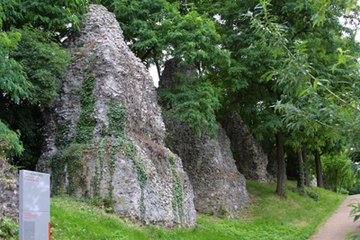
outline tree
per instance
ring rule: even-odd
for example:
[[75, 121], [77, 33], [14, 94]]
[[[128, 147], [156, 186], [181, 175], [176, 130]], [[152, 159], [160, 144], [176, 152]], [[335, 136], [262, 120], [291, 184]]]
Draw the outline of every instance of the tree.
[[23, 146], [20, 141], [19, 138], [19, 133], [17, 133], [11, 130], [1, 121], [0, 122], [0, 156], [3, 157], [7, 157], [16, 155], [21, 154], [24, 150]]
[[353, 162], [349, 159], [348, 154], [348, 150], [346, 149], [338, 154], [330, 154], [324, 155], [323, 159], [324, 165], [324, 174], [326, 182], [329, 188], [336, 192], [339, 192], [343, 190], [348, 190], [357, 182], [358, 174], [357, 167], [354, 166]]
[[282, 133], [280, 131], [276, 136], [276, 140], [277, 158], [277, 163], [278, 167], [277, 174], [277, 181], [276, 194], [280, 196], [284, 196], [285, 192], [286, 182], [286, 167], [284, 157], [284, 137]]
[[193, 65], [197, 72], [191, 81], [184, 76], [179, 78], [178, 85], [170, 89], [162, 90], [160, 94], [163, 102], [171, 103], [175, 107], [168, 110], [165, 114], [182, 120], [194, 128], [198, 134], [206, 133], [213, 134], [216, 129], [216, 112], [219, 108], [221, 95], [216, 84], [216, 76], [221, 69], [226, 69], [230, 63], [230, 53], [221, 47], [221, 37], [216, 30], [215, 21], [208, 17], [206, 13], [201, 14], [194, 9], [188, 8], [177, 1], [158, 0], [154, 1], [139, 1], [118, 0], [114, 2], [114, 11], [119, 21], [126, 40], [136, 55], [146, 64], [155, 64], [160, 74], [167, 60], [174, 58], [179, 60], [180, 64]]
[[[273, 47], [273, 56], [278, 64], [273, 65], [273, 69], [263, 76], [274, 83], [275, 89], [281, 90], [281, 97], [274, 108], [280, 112], [288, 130], [297, 137], [301, 136], [301, 142], [306, 142], [306, 138], [310, 138], [319, 133], [319, 129], [326, 127], [329, 131], [339, 132], [340, 128], [336, 129], [330, 126], [352, 122], [352, 114], [359, 111], [351, 105], [356, 102], [357, 96], [353, 99], [348, 96], [350, 89], [346, 88], [358, 81], [358, 77], [355, 73], [359, 68], [355, 59], [358, 53], [358, 45], [354, 43], [354, 33], [342, 26], [337, 17], [345, 12], [345, 8], [338, 1], [333, 4], [339, 8], [332, 12], [328, 8], [324, 9], [315, 2], [304, 4], [294, 1], [288, 1], [282, 4], [281, 15], [277, 16], [269, 12], [270, 2], [260, 0], [259, 13], [254, 13], [253, 24], [256, 33], [261, 36], [266, 45]], [[298, 25], [299, 12], [312, 20], [312, 24]], [[344, 57], [342, 47], [350, 47], [356, 55]], [[321, 186], [321, 167], [318, 153], [316, 155], [318, 170], [319, 183]], [[347, 38], [342, 36], [342, 31], [348, 32], [351, 37]], [[315, 16], [313, 12], [325, 15], [324, 11], [330, 16]], [[286, 19], [287, 26], [277, 23]], [[343, 70], [337, 70], [339, 66], [348, 70], [346, 74]], [[289, 9], [291, 5], [293, 10], [295, 5], [296, 12]], [[322, 36], [318, 40], [315, 36]], [[350, 70], [351, 77], [347, 76]], [[359, 91], [357, 86], [354, 91]]]
[[[2, 137], [0, 149], [13, 162], [32, 169], [40, 153], [41, 139], [41, 110], [52, 105], [54, 100], [58, 95], [60, 80], [70, 59], [68, 53], [61, 48], [60, 40], [72, 31], [79, 28], [80, 21], [87, 9], [87, 1], [58, 1], [54, 2], [46, 1], [28, 1], [6, 0], [0, 3], [0, 106], [0, 116]], [[22, 157], [20, 155], [26, 146]]]
[[58, 40], [75, 30], [79, 30], [81, 22], [85, 14], [88, 7], [88, 0], [61, 0], [57, 1], [43, 0], [39, 1], [25, 0], [21, 1], [17, 0], [3, 0], [2, 4], [3, 12], [3, 24], [2, 29], [7, 32], [13, 28], [17, 28], [19, 29], [26, 25], [30, 25], [35, 28], [51, 32]]

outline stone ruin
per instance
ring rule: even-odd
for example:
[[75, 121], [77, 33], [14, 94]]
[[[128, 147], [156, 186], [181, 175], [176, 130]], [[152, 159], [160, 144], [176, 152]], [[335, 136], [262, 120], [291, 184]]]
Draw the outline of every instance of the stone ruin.
[[4, 216], [12, 219], [17, 222], [18, 220], [18, 216], [19, 212], [18, 208], [19, 198], [18, 187], [19, 189], [18, 175], [16, 169], [12, 168], [4, 158], [0, 156], [0, 219]]
[[67, 77], [63, 79], [60, 97], [55, 104], [55, 108], [48, 111], [45, 117], [48, 123], [44, 128], [45, 143], [43, 147], [43, 153], [38, 164], [38, 169], [52, 173], [52, 193], [66, 193], [81, 197], [102, 199], [107, 206], [117, 213], [144, 224], [153, 224], [169, 227], [179, 226], [190, 227], [195, 225], [196, 214], [193, 201], [193, 190], [186, 172], [184, 172], [181, 159], [165, 147], [165, 129], [152, 80], [146, 69], [139, 59], [135, 57], [124, 41], [120, 27], [114, 16], [103, 7], [98, 5], [90, 5], [86, 21], [80, 33], [66, 42], [73, 60], [67, 71]]
[[[167, 143], [170, 149], [179, 155], [183, 161], [184, 168], [188, 175], [194, 190], [194, 200], [195, 208], [201, 212], [232, 217], [238, 216], [248, 198], [245, 179], [243, 175], [238, 172], [235, 163], [230, 147], [230, 141], [221, 125], [219, 123], [216, 135], [212, 138], [206, 135], [201, 136], [197, 136], [194, 130], [183, 122], [165, 117], [165, 122], [168, 133], [168, 139]], [[176, 82], [178, 77], [186, 77], [190, 78], [196, 75], [196, 70], [192, 67], [188, 65], [181, 65], [177, 59], [172, 59], [167, 61], [159, 83], [160, 90], [171, 88]], [[173, 106], [163, 106], [170, 109]]]
[[268, 172], [267, 168], [268, 162], [268, 156], [264, 151], [261, 145], [255, 138], [251, 133], [248, 127], [241, 118], [241, 117], [238, 113], [232, 112], [227, 115], [222, 122], [222, 124], [226, 132], [230, 139], [231, 144], [231, 148], [233, 153], [236, 164], [239, 170], [245, 177], [247, 179], [255, 180], [259, 182], [265, 183], [270, 182], [272, 178]]

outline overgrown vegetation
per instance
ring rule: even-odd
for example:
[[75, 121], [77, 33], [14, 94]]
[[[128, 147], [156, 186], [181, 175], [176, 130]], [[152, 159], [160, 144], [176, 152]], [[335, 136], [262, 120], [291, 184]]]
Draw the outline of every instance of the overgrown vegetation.
[[88, 75], [84, 80], [81, 91], [80, 97], [81, 111], [79, 119], [77, 125], [75, 141], [78, 143], [90, 143], [92, 139], [93, 135], [93, 131], [95, 127], [96, 123], [96, 119], [93, 117], [93, 113], [95, 104], [95, 98], [93, 94], [93, 91], [95, 83], [95, 77], [92, 75]]
[[[360, 202], [355, 202], [357, 203], [351, 203], [352, 211], [351, 209], [350, 216], [353, 217], [353, 221], [355, 222], [359, 221], [360, 217]], [[357, 231], [356, 233], [351, 232], [346, 235], [349, 236], [348, 238], [345, 239], [358, 240], [360, 239], [360, 236]]]
[[20, 141], [19, 138], [19, 133], [17, 133], [11, 130], [0, 120], [0, 156], [10, 156], [18, 154], [21, 154], [24, 150], [23, 146]]
[[[315, 201], [309, 197], [299, 195], [289, 190], [285, 199], [274, 196], [274, 184], [264, 185], [250, 181], [247, 186], [252, 202], [244, 211], [244, 216], [239, 219], [223, 219], [206, 215], [198, 215], [197, 226], [193, 229], [175, 229], [171, 230], [154, 227], [138, 227], [113, 215], [108, 215], [89, 205], [67, 197], [58, 197], [52, 198], [51, 212], [52, 216], [52, 238], [57, 240], [74, 238], [79, 239], [132, 239], [136, 240], [147, 239], [166, 239], [229, 240], [242, 239], [249, 240], [258, 239], [281, 240], [305, 240], [312, 234], [319, 225], [339, 204], [345, 197], [322, 189], [306, 188], [310, 191], [316, 191], [319, 197], [319, 201]], [[296, 188], [296, 183], [288, 183], [290, 188]]]
[[145, 212], [146, 210], [144, 200], [144, 191], [146, 186], [147, 178], [147, 174], [145, 170], [143, 160], [140, 158], [135, 157], [135, 159], [133, 159], [136, 171], [137, 179], [140, 186], [141, 193], [139, 201], [140, 214], [141, 220], [143, 220], [145, 216]]
[[184, 218], [184, 205], [183, 207], [184, 202], [184, 198], [183, 187], [175, 167], [175, 156], [171, 153], [169, 157], [169, 164], [172, 176], [173, 183], [172, 190], [173, 200], [172, 204], [174, 215], [175, 216], [177, 217], [179, 222], [183, 224]]
[[[119, 152], [133, 161], [137, 178], [141, 191], [141, 196], [139, 201], [139, 205], [141, 216], [139, 217], [143, 220], [145, 215], [144, 192], [147, 181], [147, 175], [143, 161], [137, 154], [137, 150], [135, 145], [130, 138], [126, 136], [125, 131], [126, 123], [127, 119], [124, 107], [114, 99], [110, 99], [107, 104], [107, 108], [108, 126], [103, 126], [101, 133], [101, 137], [97, 143], [91, 142], [96, 121], [92, 115], [94, 110], [95, 98], [93, 95], [93, 90], [95, 79], [92, 75], [84, 80], [80, 100], [82, 108], [76, 131], [76, 137], [73, 142], [66, 140], [68, 129], [65, 124], [61, 124], [58, 129], [59, 139], [64, 140], [58, 147], [62, 146], [51, 159], [50, 167], [52, 170], [52, 176], [53, 194], [65, 193], [71, 195], [85, 186], [85, 173], [87, 158], [92, 157], [96, 157], [95, 174], [91, 181], [92, 192], [83, 191], [85, 197], [92, 195], [92, 201], [100, 205], [104, 206], [107, 212], [113, 212], [113, 176], [115, 172], [115, 164], [117, 155]], [[107, 180], [107, 193], [106, 197], [101, 197], [104, 192], [102, 181], [104, 168], [109, 171], [110, 179]], [[67, 189], [62, 189], [65, 185]]]
[[4, 217], [0, 217], [0, 239], [9, 240], [14, 240], [18, 239], [19, 229], [19, 227], [17, 223], [11, 219], [9, 218]]
[[[58, 150], [52, 158], [50, 163], [50, 167], [52, 171], [51, 177], [52, 187], [52, 193], [56, 194], [64, 192], [68, 194], [74, 194], [74, 191], [78, 188], [85, 185], [85, 177], [83, 171], [84, 167], [85, 167], [83, 162], [84, 158], [84, 153], [86, 146], [79, 144], [71, 144], [62, 150]], [[65, 186], [65, 181], [68, 181], [67, 186], [65, 190], [60, 188]]]
[[171, 118], [175, 118], [181, 120], [193, 128], [196, 134], [200, 135], [205, 133], [211, 136], [214, 136], [217, 130], [216, 112], [220, 109], [221, 104], [220, 103], [221, 94], [219, 90], [213, 86], [210, 82], [205, 80], [199, 83], [193, 79], [194, 84], [189, 84], [190, 80], [188, 79], [182, 80], [182, 79], [190, 76], [178, 76], [178, 79], [172, 88], [166, 89], [160, 89], [158, 92], [163, 106], [169, 105], [173, 107], [163, 108], [164, 115]]
[[[359, 152], [358, 138], [359, 134], [359, 67], [360, 45], [355, 41], [356, 30], [350, 26], [359, 22], [359, 6], [352, 0], [317, 1], [275, 0], [210, 1], [126, 0], [97, 0], [92, 2], [101, 3], [114, 12], [124, 32], [124, 36], [131, 49], [147, 66], [154, 63], [160, 73], [169, 57], [181, 60], [180, 64], [194, 66], [193, 79], [182, 79], [171, 89], [161, 93], [162, 99], [173, 107], [167, 113], [172, 117], [183, 120], [199, 133], [214, 133], [216, 122], [225, 113], [231, 111], [239, 112], [256, 136], [261, 140], [267, 139], [270, 145], [275, 146], [277, 136], [283, 136], [284, 140], [276, 149], [284, 149], [282, 156], [301, 151], [308, 157], [316, 156], [318, 184], [322, 187], [321, 156], [331, 155], [335, 157], [348, 148]], [[4, 1], [0, 3], [0, 117], [2, 124], [0, 150], [13, 163], [33, 169], [40, 154], [42, 115], [58, 96], [60, 81], [70, 60], [69, 53], [62, 48], [62, 39], [68, 37], [81, 26], [89, 1], [77, 0], [51, 2], [26, 0], [22, 1]], [[95, 122], [92, 116], [94, 100], [90, 93], [93, 77], [89, 75], [79, 93], [83, 110], [80, 117], [76, 137], [76, 143], [85, 143], [90, 141]], [[56, 144], [65, 146], [68, 139], [58, 139]], [[60, 133], [66, 132], [67, 121], [58, 129]], [[87, 64], [92, 64], [96, 56], [92, 54]], [[288, 166], [298, 164], [288, 157]], [[110, 123], [109, 132], [114, 131]], [[282, 164], [284, 158], [277, 157]], [[349, 24], [343, 24], [341, 17]], [[300, 171], [299, 179], [305, 172]], [[324, 183], [327, 187], [333, 183]], [[285, 169], [278, 174], [284, 174]]]
[[124, 135], [125, 128], [127, 119], [126, 117], [126, 113], [124, 108], [121, 104], [117, 104], [115, 100], [114, 99], [110, 99], [108, 103], [108, 114], [107, 114], [109, 125], [107, 129], [106, 134], [115, 138], [123, 137]]
[[[191, 64], [196, 70], [195, 80], [182, 79], [177, 86], [161, 94], [162, 100], [173, 107], [167, 112], [173, 117], [183, 120], [199, 133], [212, 133], [223, 113], [234, 111], [240, 113], [259, 140], [266, 140], [270, 146], [276, 148], [278, 164], [283, 167], [278, 172], [278, 189], [285, 189], [285, 158], [289, 170], [294, 167], [290, 177], [298, 178], [301, 188], [308, 183], [305, 170], [311, 166], [312, 173], [316, 173], [318, 186], [326, 187], [339, 192], [345, 192], [359, 185], [358, 172], [359, 152], [360, 92], [359, 65], [360, 47], [355, 38], [356, 30], [340, 21], [341, 17], [348, 23], [359, 24], [359, 6], [354, 0], [311, 1], [289, 0], [279, 1], [261, 0], [181, 1], [159, 0], [95, 0], [114, 12], [123, 30], [127, 42], [135, 53], [146, 65], [155, 64], [160, 72], [169, 58], [174, 57], [182, 60], [182, 64]], [[29, 0], [19, 1], [5, 0], [0, 3], [0, 155], [20, 166], [34, 168], [40, 154], [41, 142], [42, 115], [58, 96], [61, 79], [70, 60], [68, 52], [62, 48], [62, 39], [79, 29], [89, 2], [85, 0], [47, 1]], [[314, 206], [334, 206], [329, 202], [322, 202], [327, 193], [322, 190], [304, 189], [311, 198], [302, 203], [298, 202], [296, 191], [289, 191], [285, 200], [269, 194], [262, 196], [271, 202], [262, 204], [262, 211], [257, 212], [256, 203], [251, 209], [251, 216], [258, 215], [261, 219], [251, 218], [241, 221], [222, 220], [219, 224], [211, 217], [200, 217], [199, 227], [192, 231], [140, 230], [139, 238], [191, 238], [191, 234], [199, 234], [199, 238], [262, 238], [277, 239], [281, 234], [290, 239], [303, 239], [311, 229], [307, 223], [310, 218], [310, 226], [315, 226], [321, 215]], [[69, 180], [68, 189], [55, 189], [71, 194], [81, 185], [83, 177], [82, 168], [88, 153], [83, 144], [91, 143], [93, 130], [96, 124], [93, 114], [95, 99], [93, 95], [94, 76], [88, 75], [79, 91], [82, 108], [74, 139], [67, 139], [69, 119], [58, 125], [58, 135], [64, 136], [56, 139], [56, 143], [60, 150], [53, 158], [51, 165], [56, 185], [61, 186], [67, 169]], [[109, 126], [103, 128], [102, 139], [91, 154], [98, 157], [98, 170], [93, 180], [94, 196], [99, 195], [102, 178], [101, 169], [106, 163], [109, 167], [110, 175], [114, 174], [114, 158], [120, 151], [133, 160], [141, 189], [145, 188], [147, 176], [134, 144], [124, 133], [126, 117], [124, 109], [120, 103], [110, 100], [108, 104]], [[272, 209], [281, 216], [284, 209], [277, 207], [281, 204], [291, 204], [292, 200], [301, 206], [295, 221], [291, 216], [283, 216], [283, 221], [277, 220], [276, 216], [266, 217], [263, 209]], [[172, 170], [174, 185], [174, 209], [181, 209], [180, 201], [183, 197], [177, 176]], [[112, 186], [110, 181], [108, 186], [109, 196], [102, 200], [110, 210], [112, 201]], [[315, 162], [302, 168], [306, 157]], [[145, 210], [142, 193], [140, 208], [143, 215]], [[89, 59], [89, 65], [97, 57], [93, 55]], [[286, 195], [285, 191], [280, 190], [278, 195]], [[260, 219], [271, 220], [271, 225]], [[72, 234], [82, 234], [75, 229]], [[307, 209], [319, 214], [314, 216]]]

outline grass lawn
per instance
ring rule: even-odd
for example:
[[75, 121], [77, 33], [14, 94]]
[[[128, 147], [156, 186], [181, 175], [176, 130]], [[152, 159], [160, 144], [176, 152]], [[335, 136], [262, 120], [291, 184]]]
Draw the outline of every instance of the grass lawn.
[[307, 196], [302, 196], [291, 190], [296, 185], [288, 181], [288, 189], [286, 198], [280, 198], [274, 195], [275, 184], [264, 184], [248, 181], [247, 187], [251, 197], [251, 202], [245, 209], [242, 217], [238, 219], [225, 219], [199, 214], [197, 218], [197, 226], [193, 229], [176, 229], [172, 230], [153, 227], [143, 227], [137, 226], [115, 216], [107, 214], [97, 208], [86, 203], [67, 197], [53, 197], [51, 205], [52, 239], [57, 240], [79, 239], [128, 240], [154, 239], [189, 240], [223, 240], [230, 239], [237, 240], [276, 239], [287, 240], [307, 239], [324, 220], [332, 213], [345, 197], [322, 189], [313, 188], [307, 189], [319, 197], [317, 201]]

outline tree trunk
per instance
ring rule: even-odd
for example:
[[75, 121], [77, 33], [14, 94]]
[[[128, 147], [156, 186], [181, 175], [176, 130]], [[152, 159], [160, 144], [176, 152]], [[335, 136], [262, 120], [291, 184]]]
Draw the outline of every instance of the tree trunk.
[[303, 159], [302, 150], [299, 150], [298, 153], [298, 172], [297, 187], [298, 189], [303, 190], [305, 185], [304, 168], [304, 164]]
[[304, 182], [305, 186], [310, 186], [310, 177], [309, 168], [309, 164], [306, 152], [303, 148], [302, 152], [302, 156], [304, 165]]
[[337, 194], [338, 190], [338, 177], [339, 173], [338, 175], [338, 169], [336, 169], [335, 172], [335, 179], [334, 190]]
[[317, 186], [320, 187], [324, 188], [323, 178], [323, 174], [321, 162], [320, 158], [320, 154], [318, 151], [314, 153], [315, 159], [316, 172], [317, 182]]
[[160, 73], [161, 75], [160, 69], [160, 65], [158, 61], [159, 60], [157, 60], [154, 58], [155, 65], [157, 69], [158, 76], [160, 79]]
[[286, 167], [284, 157], [284, 137], [282, 133], [277, 133], [276, 137], [277, 157], [277, 163], [278, 167], [277, 170], [277, 183], [276, 194], [280, 196], [284, 196], [285, 192], [286, 182]]

